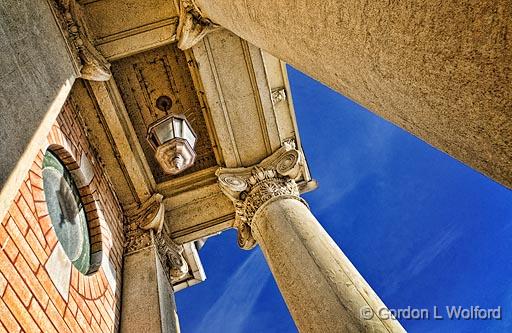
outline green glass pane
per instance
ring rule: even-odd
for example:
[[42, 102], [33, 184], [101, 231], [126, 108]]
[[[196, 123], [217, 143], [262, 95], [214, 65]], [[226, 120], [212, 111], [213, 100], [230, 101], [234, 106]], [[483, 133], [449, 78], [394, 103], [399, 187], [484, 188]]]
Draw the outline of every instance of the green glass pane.
[[70, 173], [56, 155], [49, 151], [46, 152], [43, 162], [43, 185], [50, 217], [59, 241], [67, 255], [77, 269], [84, 274], [88, 272], [90, 265], [90, 244], [87, 220], [77, 187]]

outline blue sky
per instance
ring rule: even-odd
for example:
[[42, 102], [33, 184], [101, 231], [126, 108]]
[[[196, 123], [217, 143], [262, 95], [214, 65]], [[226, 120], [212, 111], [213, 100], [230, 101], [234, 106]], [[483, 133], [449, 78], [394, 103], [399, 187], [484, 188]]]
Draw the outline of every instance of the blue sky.
[[[512, 192], [361, 107], [337, 93], [289, 67], [289, 76], [302, 143], [313, 177], [318, 180], [320, 188], [304, 196], [317, 218], [389, 308], [398, 309], [407, 307], [432, 309], [436, 305], [444, 311], [444, 306], [459, 306], [502, 307], [502, 320], [402, 320], [402, 325], [411, 332], [512, 332]], [[230, 230], [208, 240], [200, 254], [207, 276], [207, 281], [175, 294], [183, 333], [278, 333], [297, 332], [295, 327], [260, 250], [244, 251], [236, 246], [236, 231]]]

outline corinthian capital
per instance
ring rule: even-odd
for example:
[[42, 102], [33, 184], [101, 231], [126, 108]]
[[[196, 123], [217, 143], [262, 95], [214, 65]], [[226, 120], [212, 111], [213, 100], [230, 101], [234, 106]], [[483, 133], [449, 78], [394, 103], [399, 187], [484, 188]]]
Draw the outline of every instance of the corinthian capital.
[[272, 200], [283, 197], [294, 198], [303, 201], [299, 196], [299, 190], [295, 180], [301, 174], [301, 167], [304, 162], [302, 153], [290, 144], [285, 144], [284, 146], [258, 164], [254, 166], [246, 168], [220, 168], [217, 173], [220, 189], [234, 202], [236, 213], [235, 226], [238, 230], [238, 242], [240, 247], [246, 249], [251, 249], [257, 244], [252, 235], [251, 226], [254, 216], [260, 208]]
[[106, 81], [111, 78], [110, 65], [95, 47], [92, 42], [91, 35], [89, 31], [80, 5], [74, 0], [49, 0], [52, 5], [54, 15], [59, 24], [75, 66], [77, 73], [81, 78], [96, 81]]
[[193, 0], [175, 0], [175, 4], [179, 11], [179, 21], [177, 31], [178, 47], [183, 50], [189, 49], [202, 39], [206, 34], [219, 28], [219, 26], [207, 18], [205, 16]]
[[125, 255], [129, 255], [149, 247], [155, 247], [158, 252], [158, 256], [166, 272], [167, 277], [171, 284], [185, 276], [189, 270], [188, 264], [183, 256], [183, 246], [176, 244], [172, 239], [163, 225], [165, 214], [165, 208], [162, 201], [163, 195], [156, 193], [138, 207], [128, 212], [128, 223], [125, 227], [125, 236], [126, 240], [125, 247]]

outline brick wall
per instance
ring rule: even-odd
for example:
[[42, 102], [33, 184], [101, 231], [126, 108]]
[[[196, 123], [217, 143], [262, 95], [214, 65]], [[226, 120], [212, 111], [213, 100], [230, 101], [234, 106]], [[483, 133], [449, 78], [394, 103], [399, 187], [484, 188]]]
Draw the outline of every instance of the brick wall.
[[[48, 143], [40, 150], [15, 199], [0, 226], [0, 332], [110, 332], [117, 331], [119, 320], [123, 239], [122, 228], [123, 215], [109, 182], [91, 150], [72, 100], [68, 100], [48, 137]], [[66, 257], [62, 257], [62, 248], [59, 244], [46, 207], [42, 176], [42, 161], [46, 149], [50, 149], [74, 169], [72, 175], [81, 175], [77, 182], [87, 213], [92, 250], [96, 252], [97, 266], [94, 273], [84, 275], [75, 268]]]

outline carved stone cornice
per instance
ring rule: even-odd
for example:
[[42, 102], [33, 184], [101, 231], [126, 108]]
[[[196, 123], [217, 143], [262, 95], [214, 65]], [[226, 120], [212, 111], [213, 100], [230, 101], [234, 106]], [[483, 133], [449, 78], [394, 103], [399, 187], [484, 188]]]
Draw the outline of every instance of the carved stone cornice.
[[75, 0], [48, 0], [50, 3], [57, 21], [60, 25], [61, 31], [64, 36], [71, 57], [77, 72], [81, 78], [96, 81], [107, 81], [111, 78], [110, 65], [108, 62], [93, 45], [91, 35], [87, 27], [84, 15], [80, 6]]
[[284, 197], [293, 198], [305, 203], [305, 201], [299, 197], [300, 193], [295, 180], [300, 174], [304, 161], [302, 153], [296, 149], [294, 143], [285, 143], [281, 148], [258, 164], [254, 166], [246, 168], [220, 168], [217, 172], [220, 188], [234, 203], [236, 214], [234, 226], [238, 229], [238, 243], [241, 248], [246, 249], [251, 249], [257, 244], [251, 232], [251, 226], [254, 216], [260, 208], [272, 200], [279, 197]]
[[191, 48], [207, 34], [219, 28], [220, 26], [214, 23], [204, 15], [196, 4], [194, 0], [175, 0], [176, 7], [178, 8], [179, 14], [179, 21], [177, 29], [177, 34], [178, 46], [181, 50], [185, 50]]
[[141, 206], [128, 212], [128, 223], [125, 227], [125, 255], [132, 254], [141, 250], [152, 246], [157, 249], [159, 258], [169, 279], [170, 283], [183, 277], [188, 273], [188, 265], [182, 254], [184, 248], [174, 242], [163, 227], [165, 212], [165, 208], [162, 200], [163, 198], [161, 194], [156, 193], [142, 204]]

